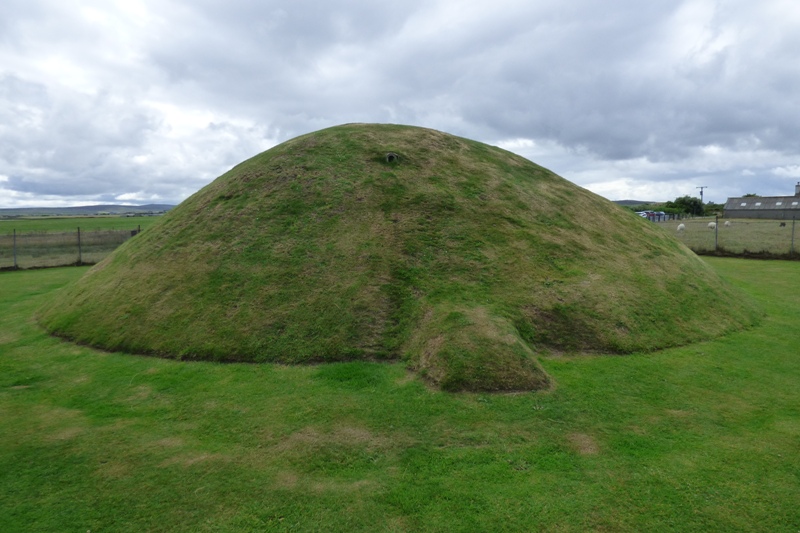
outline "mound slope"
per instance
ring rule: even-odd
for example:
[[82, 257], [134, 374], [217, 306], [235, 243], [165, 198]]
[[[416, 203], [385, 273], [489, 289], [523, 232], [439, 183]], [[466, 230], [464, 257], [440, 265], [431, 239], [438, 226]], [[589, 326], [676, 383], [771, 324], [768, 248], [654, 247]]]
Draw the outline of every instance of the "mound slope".
[[551, 352], [623, 353], [652, 350], [706, 339], [753, 323], [758, 316], [737, 292], [685, 247], [644, 220], [525, 159], [495, 147], [427, 129], [406, 126], [350, 124], [298, 137], [247, 160], [212, 182], [63, 290], [40, 313], [40, 320], [52, 333], [99, 347], [185, 359], [292, 363], [402, 358], [431, 381], [449, 390], [521, 390], [547, 387], [549, 380], [536, 355]]

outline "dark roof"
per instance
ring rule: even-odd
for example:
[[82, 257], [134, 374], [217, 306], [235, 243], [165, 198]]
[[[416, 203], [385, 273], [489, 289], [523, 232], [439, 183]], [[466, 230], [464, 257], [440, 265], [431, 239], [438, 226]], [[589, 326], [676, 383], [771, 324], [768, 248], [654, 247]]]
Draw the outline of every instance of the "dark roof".
[[755, 211], [766, 210], [800, 210], [800, 196], [777, 196], [773, 197], [748, 197], [728, 198], [724, 208], [726, 210], [751, 210]]

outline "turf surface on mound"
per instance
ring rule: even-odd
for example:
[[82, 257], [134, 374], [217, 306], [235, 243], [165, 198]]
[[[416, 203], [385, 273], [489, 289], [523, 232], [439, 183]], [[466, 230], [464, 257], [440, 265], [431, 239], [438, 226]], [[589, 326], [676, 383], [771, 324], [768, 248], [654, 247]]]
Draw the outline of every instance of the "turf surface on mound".
[[350, 124], [294, 138], [240, 164], [191, 197], [56, 296], [39, 314], [44, 325], [53, 333], [99, 347], [188, 359], [296, 363], [401, 357], [428, 379], [448, 390], [521, 390], [548, 387], [549, 379], [537, 362], [537, 354], [552, 352], [622, 353], [651, 350], [701, 340], [752, 324], [758, 318], [752, 307], [687, 248], [648, 222], [524, 159], [498, 148], [431, 130], [408, 126]]

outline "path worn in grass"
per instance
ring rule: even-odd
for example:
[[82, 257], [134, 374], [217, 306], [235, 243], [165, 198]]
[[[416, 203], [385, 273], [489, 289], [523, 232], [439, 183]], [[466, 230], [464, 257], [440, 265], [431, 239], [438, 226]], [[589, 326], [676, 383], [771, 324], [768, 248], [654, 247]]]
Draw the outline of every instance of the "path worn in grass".
[[800, 263], [708, 259], [721, 274], [761, 302], [769, 314], [758, 328], [710, 342], [648, 355], [548, 359], [541, 362], [557, 384], [553, 392], [509, 395], [449, 394], [430, 390], [398, 364], [358, 362], [299, 367], [181, 362], [93, 351], [45, 336], [32, 319], [33, 310], [58, 287], [84, 273], [82, 268], [0, 273], [0, 531], [702, 531], [797, 531], [800, 527], [800, 411], [797, 388], [800, 371], [800, 315], [795, 296]]

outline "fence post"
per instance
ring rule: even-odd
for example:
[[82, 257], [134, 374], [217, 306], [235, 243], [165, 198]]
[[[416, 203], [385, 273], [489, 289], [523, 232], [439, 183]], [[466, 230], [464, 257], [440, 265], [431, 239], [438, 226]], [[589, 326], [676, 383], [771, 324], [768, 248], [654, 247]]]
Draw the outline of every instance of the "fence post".
[[794, 255], [795, 230], [796, 217], [794, 216], [793, 215], [792, 226], [791, 240], [790, 253], [790, 257]]
[[81, 236], [80, 229], [78, 226], [77, 230], [77, 234], [78, 254], [78, 261], [77, 263], [79, 267], [82, 263], [82, 257], [81, 240]]
[[718, 250], [718, 237], [719, 219], [718, 221], [719, 216], [715, 214], [715, 228], [714, 226], [715, 232], [715, 247], [714, 249], [716, 253]]
[[13, 267], [15, 270], [18, 268], [17, 259], [17, 246], [16, 231], [14, 228], [13, 233]]

